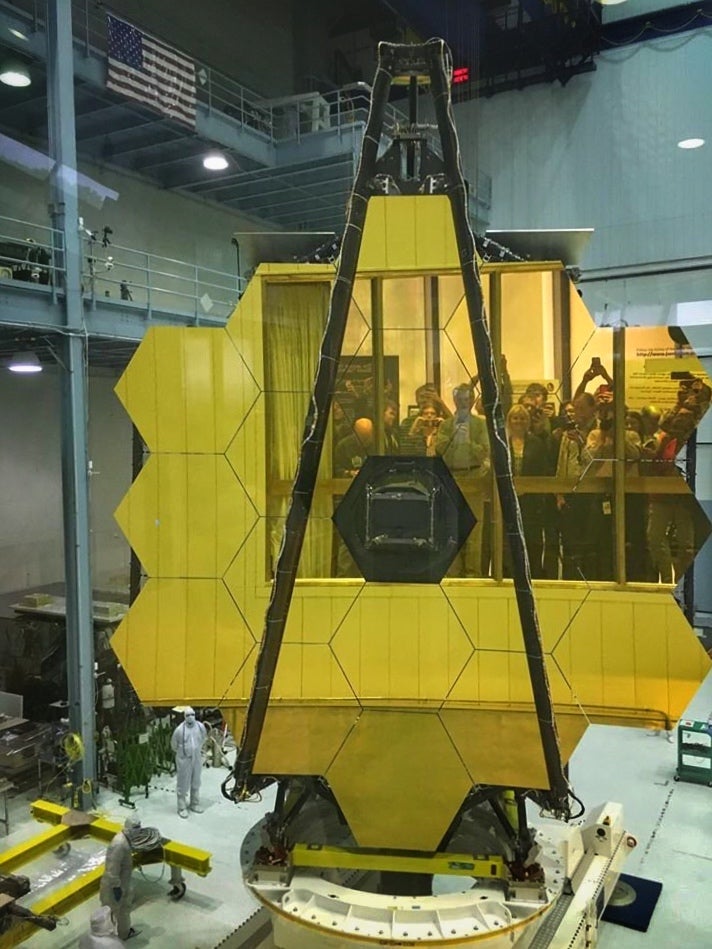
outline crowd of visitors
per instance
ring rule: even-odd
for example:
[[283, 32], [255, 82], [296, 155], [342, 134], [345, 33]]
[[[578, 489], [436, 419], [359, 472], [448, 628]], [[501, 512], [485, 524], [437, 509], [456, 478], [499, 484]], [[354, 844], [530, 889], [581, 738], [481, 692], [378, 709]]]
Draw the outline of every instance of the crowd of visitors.
[[[625, 408], [622, 458], [616, 458], [613, 380], [600, 359], [594, 357], [570, 401], [558, 405], [545, 383], [530, 383], [515, 402], [507, 375], [502, 396], [511, 464], [518, 492], [531, 573], [533, 579], [616, 580], [614, 524], [615, 520], [613, 478], [617, 465], [624, 465], [626, 478], [625, 519], [625, 576], [628, 581], [673, 583], [679, 580], [691, 563], [700, 544], [694, 499], [683, 485], [671, 491], [648, 480], [676, 475], [676, 459], [711, 402], [711, 387], [690, 373], [679, 373], [676, 402], [664, 408], [651, 404]], [[450, 569], [450, 576], [488, 576], [492, 557], [490, 467], [490, 444], [483, 410], [473, 379], [454, 388], [451, 409], [431, 382], [416, 389], [414, 410], [398, 423], [398, 405], [386, 400], [382, 427], [385, 454], [442, 457], [457, 480], [478, 522]], [[335, 417], [343, 423], [334, 453], [335, 477], [353, 477], [369, 454], [376, 452], [375, 426], [372, 413], [365, 413], [345, 428], [338, 408]], [[555, 478], [549, 490], [526, 479]], [[505, 539], [503, 561], [505, 576], [512, 569]]]

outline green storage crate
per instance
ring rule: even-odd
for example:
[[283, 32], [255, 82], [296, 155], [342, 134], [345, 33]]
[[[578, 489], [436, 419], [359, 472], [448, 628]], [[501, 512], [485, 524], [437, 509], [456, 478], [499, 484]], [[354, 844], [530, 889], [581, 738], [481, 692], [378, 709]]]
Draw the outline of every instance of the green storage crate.
[[712, 786], [712, 723], [692, 720], [681, 720], [677, 727], [677, 768], [674, 777], [676, 781], [680, 780]]

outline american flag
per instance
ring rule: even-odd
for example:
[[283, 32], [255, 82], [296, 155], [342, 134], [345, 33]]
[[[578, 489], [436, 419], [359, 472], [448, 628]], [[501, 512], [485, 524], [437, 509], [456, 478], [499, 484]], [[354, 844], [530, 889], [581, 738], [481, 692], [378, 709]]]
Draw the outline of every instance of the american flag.
[[195, 65], [193, 61], [161, 41], [141, 31], [130, 23], [109, 14], [107, 18], [108, 52], [107, 87], [126, 96], [151, 106], [168, 116], [195, 128], [196, 114], [195, 106], [196, 98]]

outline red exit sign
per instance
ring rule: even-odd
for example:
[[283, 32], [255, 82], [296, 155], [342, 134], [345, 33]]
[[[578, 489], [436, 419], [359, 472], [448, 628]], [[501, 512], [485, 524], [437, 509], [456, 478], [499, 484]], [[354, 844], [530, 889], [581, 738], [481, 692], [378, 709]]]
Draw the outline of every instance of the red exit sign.
[[461, 67], [457, 67], [453, 69], [452, 82], [454, 84], [461, 84], [469, 81], [470, 77], [470, 69], [466, 65]]

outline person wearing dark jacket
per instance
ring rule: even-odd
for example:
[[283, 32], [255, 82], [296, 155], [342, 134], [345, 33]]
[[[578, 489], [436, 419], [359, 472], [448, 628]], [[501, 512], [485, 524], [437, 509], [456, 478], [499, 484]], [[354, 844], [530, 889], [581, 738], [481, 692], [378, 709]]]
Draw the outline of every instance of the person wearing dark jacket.
[[[506, 418], [506, 427], [514, 477], [546, 476], [551, 474], [551, 460], [547, 444], [539, 437], [531, 433], [531, 416], [525, 405], [518, 404], [511, 408]], [[529, 556], [531, 575], [534, 580], [544, 577], [543, 561], [546, 495], [531, 493], [519, 495], [519, 500], [524, 530], [525, 542]], [[505, 552], [505, 571], [511, 574], [511, 558], [508, 548]]]

